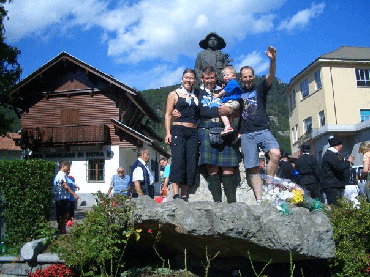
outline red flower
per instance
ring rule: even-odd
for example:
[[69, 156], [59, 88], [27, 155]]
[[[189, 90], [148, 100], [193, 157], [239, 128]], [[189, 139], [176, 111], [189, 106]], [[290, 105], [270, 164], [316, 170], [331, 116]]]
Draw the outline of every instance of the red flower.
[[152, 233], [152, 230], [150, 229], [148, 229], [148, 233]]
[[75, 275], [70, 268], [65, 265], [61, 264], [56, 264], [58, 265], [51, 265], [43, 270], [37, 269], [35, 273], [31, 273], [31, 271], [28, 275], [28, 277], [52, 277], [56, 276], [67, 277], [75, 276]]
[[116, 205], [114, 201], [112, 204], [113, 207], [116, 207]]
[[157, 197], [153, 200], [157, 203], [159, 203], [163, 202], [164, 198], [162, 197]]
[[73, 224], [73, 222], [74, 221], [70, 220], [65, 224], [69, 227], [71, 227]]

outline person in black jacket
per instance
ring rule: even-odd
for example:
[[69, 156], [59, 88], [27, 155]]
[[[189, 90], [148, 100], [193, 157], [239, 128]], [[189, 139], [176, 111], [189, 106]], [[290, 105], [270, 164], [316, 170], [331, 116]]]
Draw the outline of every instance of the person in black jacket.
[[281, 159], [280, 159], [278, 168], [276, 176], [280, 178], [292, 180], [293, 174], [294, 169], [292, 165], [289, 161], [289, 157], [288, 153], [284, 152], [281, 152]]
[[345, 187], [346, 183], [346, 172], [350, 167], [355, 157], [350, 156], [346, 161], [339, 153], [343, 147], [342, 141], [337, 137], [333, 137], [328, 140], [330, 146], [325, 153], [322, 160], [322, 164], [321, 168], [322, 172], [322, 183], [323, 189], [327, 197], [328, 204], [333, 204], [338, 206], [337, 200], [343, 197]]
[[299, 172], [300, 176], [300, 185], [309, 192], [309, 196], [314, 199], [316, 198], [323, 202], [323, 198], [320, 183], [320, 168], [318, 162], [314, 156], [310, 154], [310, 146], [303, 144], [301, 147], [302, 155], [298, 159], [296, 163], [296, 168]]

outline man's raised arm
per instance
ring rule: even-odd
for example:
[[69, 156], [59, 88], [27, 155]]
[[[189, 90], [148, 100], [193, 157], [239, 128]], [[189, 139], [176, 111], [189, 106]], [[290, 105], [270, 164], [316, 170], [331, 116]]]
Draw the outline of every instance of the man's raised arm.
[[276, 50], [273, 46], [269, 46], [267, 51], [265, 52], [267, 57], [270, 59], [270, 66], [268, 76], [267, 74], [266, 79], [268, 87], [271, 86], [272, 83], [275, 78], [276, 72]]

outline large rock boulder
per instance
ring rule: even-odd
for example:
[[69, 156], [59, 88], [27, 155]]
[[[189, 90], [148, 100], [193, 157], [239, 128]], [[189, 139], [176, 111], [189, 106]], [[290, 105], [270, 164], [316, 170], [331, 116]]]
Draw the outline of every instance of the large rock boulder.
[[[213, 201], [212, 195], [208, 188], [208, 183], [206, 179], [206, 171], [204, 166], [200, 166], [198, 169], [198, 173], [196, 183], [191, 189], [190, 187], [189, 202], [202, 201]], [[237, 194], [237, 202], [243, 202], [249, 204], [255, 204], [255, 199], [253, 191], [250, 183], [245, 177], [245, 170], [242, 162], [240, 165], [235, 175], [235, 179], [237, 188], [236, 196]], [[170, 186], [166, 200], [167, 201], [171, 201], [173, 196], [172, 187]], [[223, 192], [222, 200], [223, 198], [223, 202], [226, 202], [226, 198]]]
[[37, 259], [35, 258], [46, 249], [48, 245], [45, 243], [45, 239], [41, 238], [42, 239], [34, 240], [25, 244], [21, 249], [21, 255], [23, 259], [27, 261], [33, 260]]
[[[267, 262], [271, 260], [275, 262], [289, 262], [291, 252], [293, 260], [316, 259], [325, 259], [333, 257], [335, 253], [335, 245], [333, 239], [333, 232], [328, 217], [322, 212], [310, 213], [306, 208], [296, 207], [291, 209], [292, 214], [286, 215], [278, 212], [276, 208], [269, 204], [255, 205], [249, 205], [244, 202], [228, 204], [224, 202], [216, 203], [209, 201], [195, 201], [187, 203], [179, 199], [164, 203], [158, 204], [147, 196], [136, 198], [135, 225], [143, 230], [138, 244], [144, 244], [148, 247], [152, 247], [154, 238], [157, 246], [169, 252], [184, 254], [185, 248], [187, 255], [204, 259], [207, 251], [208, 255], [214, 255], [219, 251], [218, 258], [245, 258], [249, 256], [255, 261]], [[155, 235], [160, 231], [160, 236]]]

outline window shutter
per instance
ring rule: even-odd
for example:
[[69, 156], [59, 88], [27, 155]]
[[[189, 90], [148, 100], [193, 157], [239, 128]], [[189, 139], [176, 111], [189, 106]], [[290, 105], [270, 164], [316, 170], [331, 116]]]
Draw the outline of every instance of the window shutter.
[[61, 125], [78, 125], [79, 123], [79, 109], [77, 108], [63, 108], [61, 111]]

